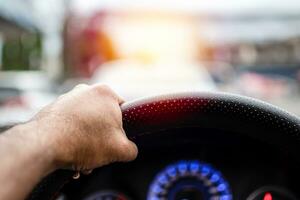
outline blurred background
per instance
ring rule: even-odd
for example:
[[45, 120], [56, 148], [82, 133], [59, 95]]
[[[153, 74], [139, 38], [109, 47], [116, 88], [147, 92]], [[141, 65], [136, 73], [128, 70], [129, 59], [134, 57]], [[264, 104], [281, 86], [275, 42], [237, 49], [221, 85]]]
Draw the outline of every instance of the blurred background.
[[187, 1], [177, 0], [88, 0], [0, 0], [0, 127], [28, 120], [40, 109], [62, 93], [69, 90], [79, 83], [107, 83], [127, 100], [160, 93], [179, 91], [220, 91], [236, 93], [261, 99], [284, 108], [300, 116], [300, 1], [294, 0], [279, 1], [275, 0], [221, 0], [207, 1], [191, 0]]

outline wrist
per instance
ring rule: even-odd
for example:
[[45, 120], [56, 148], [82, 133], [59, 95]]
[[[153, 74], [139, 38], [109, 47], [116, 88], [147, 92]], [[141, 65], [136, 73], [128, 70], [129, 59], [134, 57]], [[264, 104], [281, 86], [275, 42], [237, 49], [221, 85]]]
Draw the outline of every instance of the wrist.
[[45, 175], [57, 169], [59, 166], [55, 159], [56, 155], [56, 151], [53, 143], [51, 139], [47, 138], [46, 134], [36, 121], [31, 121], [24, 124], [18, 125], [11, 130], [7, 135], [9, 141], [11, 141], [11, 145], [15, 145], [15, 149], [19, 149], [18, 154], [24, 154], [20, 156], [27, 156], [33, 159], [32, 165], [37, 165], [44, 171]]
[[65, 136], [71, 136], [70, 133], [74, 133], [78, 131], [78, 127], [74, 126], [74, 122], [70, 119], [59, 115], [52, 115], [50, 114], [46, 117], [36, 118], [28, 124], [32, 128], [36, 130], [34, 136], [32, 137], [37, 138], [33, 140], [38, 140], [41, 146], [40, 148], [44, 149], [47, 153], [49, 159], [54, 169], [64, 168], [65, 169], [73, 169], [74, 151], [71, 144], [69, 145], [70, 137], [67, 141]]

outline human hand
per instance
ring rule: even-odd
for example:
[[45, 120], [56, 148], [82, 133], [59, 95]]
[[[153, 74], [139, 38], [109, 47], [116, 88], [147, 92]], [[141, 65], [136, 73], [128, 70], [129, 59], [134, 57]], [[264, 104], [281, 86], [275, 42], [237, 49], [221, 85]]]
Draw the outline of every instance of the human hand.
[[122, 114], [120, 108], [120, 104], [124, 101], [108, 87], [103, 85], [96, 85], [90, 86], [82, 84], [77, 86], [71, 91], [61, 96], [53, 103], [45, 108], [36, 115], [32, 122], [38, 130], [36, 134], [40, 142], [51, 148], [54, 160], [58, 168], [71, 168], [75, 170], [82, 171], [96, 168], [117, 161], [129, 161], [135, 159], [138, 151], [136, 145], [127, 138], [122, 127]]

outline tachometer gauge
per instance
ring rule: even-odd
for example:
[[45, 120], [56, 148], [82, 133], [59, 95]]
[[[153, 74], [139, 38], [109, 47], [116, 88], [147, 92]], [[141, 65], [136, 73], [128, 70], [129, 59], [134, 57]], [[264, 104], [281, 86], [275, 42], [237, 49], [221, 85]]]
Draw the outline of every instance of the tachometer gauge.
[[103, 191], [100, 191], [95, 193], [91, 195], [86, 198], [83, 199], [85, 200], [130, 200], [130, 198], [129, 198], [123, 194], [112, 190], [107, 190]]
[[169, 165], [158, 174], [153, 181], [151, 185], [147, 196], [147, 200], [232, 200], [232, 197], [229, 186], [225, 179], [222, 176], [220, 172], [216, 170], [211, 166], [207, 164], [196, 161], [181, 161], [174, 164]]
[[280, 187], [274, 186], [267, 186], [260, 188], [255, 191], [248, 196], [247, 200], [297, 200], [297, 198], [289, 191]]

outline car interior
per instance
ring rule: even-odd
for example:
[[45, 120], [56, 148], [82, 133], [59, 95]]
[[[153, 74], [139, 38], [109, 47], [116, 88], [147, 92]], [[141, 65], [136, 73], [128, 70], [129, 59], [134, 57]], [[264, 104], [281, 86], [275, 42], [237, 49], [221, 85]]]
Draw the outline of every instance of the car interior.
[[137, 144], [139, 152], [137, 159], [127, 163], [115, 163], [95, 169], [88, 175], [71, 170], [58, 170], [45, 177], [32, 191], [27, 200], [300, 200], [300, 7], [300, 1], [294, 0], [277, 1], [273, 0], [215, 0], [211, 1], [191, 0], [121, 0], [0, 0], [0, 133], [17, 124], [26, 123], [45, 106], [80, 84], [106, 84], [126, 101], [121, 106], [124, 130], [130, 140]]
[[118, 163], [97, 169], [91, 174], [72, 181], [61, 188], [65, 181], [72, 178], [73, 174], [69, 172], [55, 172], [40, 184], [32, 194], [32, 199], [43, 199], [51, 197], [59, 188], [65, 199], [84, 199], [88, 200], [105, 199], [145, 199], [149, 200], [158, 199], [190, 200], [203, 199], [216, 199], [220, 200], [239, 199], [255, 200], [276, 199], [293, 200], [298, 199], [299, 193], [297, 181], [300, 177], [298, 172], [299, 164], [299, 145], [300, 121], [298, 117], [281, 109], [261, 101], [237, 95], [218, 93], [203, 93], [196, 92], [171, 94], [136, 100], [122, 105], [123, 125], [128, 137], [137, 143], [139, 150], [138, 159], [130, 163]]

